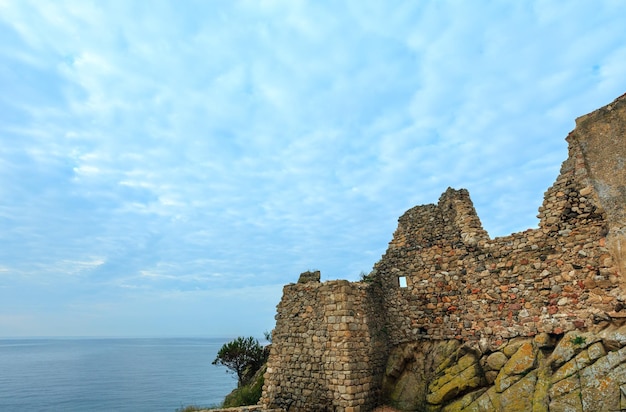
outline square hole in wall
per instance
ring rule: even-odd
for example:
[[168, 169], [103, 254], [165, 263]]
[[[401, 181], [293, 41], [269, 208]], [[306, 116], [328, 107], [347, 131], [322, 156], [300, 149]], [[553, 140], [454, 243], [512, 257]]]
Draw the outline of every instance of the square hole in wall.
[[399, 284], [400, 288], [407, 288], [407, 280], [405, 276], [399, 276], [398, 279]]

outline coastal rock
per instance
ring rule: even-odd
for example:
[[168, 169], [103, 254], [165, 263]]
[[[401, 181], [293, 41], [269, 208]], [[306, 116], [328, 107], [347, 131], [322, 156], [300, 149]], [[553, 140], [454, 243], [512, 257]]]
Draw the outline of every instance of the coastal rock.
[[[590, 344], [576, 338], [574, 333], [555, 338], [556, 346], [547, 351], [541, 340], [512, 341], [511, 347], [518, 348], [509, 359], [500, 351], [485, 353], [480, 357], [457, 350], [442, 361], [440, 355], [436, 364], [432, 347], [425, 351], [420, 345], [408, 344], [395, 349], [407, 354], [407, 349], [416, 352], [409, 356], [424, 359], [420, 366], [439, 364], [438, 373], [432, 376], [426, 392], [410, 390], [409, 386], [423, 388], [424, 384], [417, 379], [410, 362], [403, 364], [409, 369], [398, 371], [400, 377], [411, 377], [388, 381], [383, 394], [386, 403], [405, 411], [426, 409], [431, 412], [476, 411], [535, 411], [608, 411], [626, 409], [626, 397], [621, 390], [626, 388], [626, 346], [614, 351], [607, 352], [600, 340]], [[608, 329], [597, 332], [607, 338], [615, 340], [619, 332]], [[494, 371], [488, 368], [499, 369], [496, 380], [487, 379], [487, 374]], [[437, 345], [444, 348], [449, 342], [441, 341]]]
[[502, 352], [498, 351], [491, 354], [486, 358], [486, 363], [490, 369], [494, 371], [498, 371], [508, 362], [509, 358]]

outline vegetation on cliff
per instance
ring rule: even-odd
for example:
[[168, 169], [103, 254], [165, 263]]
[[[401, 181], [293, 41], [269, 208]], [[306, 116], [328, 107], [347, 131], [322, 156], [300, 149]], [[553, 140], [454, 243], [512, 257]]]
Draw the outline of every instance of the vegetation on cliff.
[[[212, 364], [217, 365], [221, 365], [225, 366], [238, 376], [238, 386], [224, 400], [223, 407], [232, 407], [252, 405], [257, 404], [261, 396], [264, 382], [264, 375], [266, 368], [266, 364], [269, 353], [269, 348], [261, 345], [258, 340], [252, 337], [239, 337], [234, 340], [223, 345]], [[265, 332], [265, 338], [271, 342], [271, 332]]]
[[264, 374], [266, 370], [266, 363], [259, 369], [258, 369], [251, 379], [245, 384], [238, 387], [225, 397], [223, 405], [224, 408], [241, 406], [256, 405], [259, 401], [261, 397], [264, 381]]
[[234, 340], [223, 345], [220, 349], [215, 359], [212, 363], [214, 365], [221, 365], [226, 367], [236, 374], [238, 379], [238, 388], [248, 383], [265, 362], [267, 359], [267, 354], [256, 338], [250, 337], [247, 338], [239, 337]]

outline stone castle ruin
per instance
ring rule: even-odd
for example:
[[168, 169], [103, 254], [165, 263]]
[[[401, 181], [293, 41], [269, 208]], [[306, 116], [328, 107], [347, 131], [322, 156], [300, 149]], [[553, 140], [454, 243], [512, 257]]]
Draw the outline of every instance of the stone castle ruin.
[[319, 282], [319, 273], [305, 273], [297, 284], [286, 285], [278, 308], [261, 403], [265, 409], [292, 411], [369, 411], [384, 403], [406, 411], [626, 411], [626, 311], [626, 141], [626, 94], [605, 107], [577, 119], [575, 130], [567, 136], [569, 154], [555, 183], [546, 192], [539, 214], [539, 227], [492, 240], [484, 230], [467, 191], [448, 189], [435, 204], [414, 207], [402, 215], [389, 247], [371, 273], [359, 282], [337, 281]]

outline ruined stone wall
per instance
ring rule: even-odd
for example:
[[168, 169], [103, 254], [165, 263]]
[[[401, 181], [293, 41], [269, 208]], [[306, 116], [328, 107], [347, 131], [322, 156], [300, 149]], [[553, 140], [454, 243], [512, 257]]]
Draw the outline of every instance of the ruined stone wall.
[[377, 402], [387, 355], [386, 337], [382, 330], [384, 322], [379, 318], [382, 314], [374, 285], [336, 281], [322, 283], [310, 282], [286, 285], [278, 308], [262, 401], [265, 408], [282, 408], [286, 410], [325, 411], [349, 411], [370, 410]]
[[[540, 228], [490, 240], [482, 228], [467, 191], [448, 189], [441, 197], [437, 205], [418, 206], [406, 212], [399, 220], [399, 225], [386, 253], [375, 267], [376, 275], [382, 279], [392, 345], [419, 339], [449, 339], [474, 340], [483, 338], [495, 340], [520, 336], [532, 336], [541, 332], [558, 333], [590, 327], [601, 314], [614, 312], [620, 283], [619, 270], [607, 246], [609, 227], [604, 209], [591, 182], [589, 170], [579, 144], [570, 137], [569, 158], [565, 161], [556, 182], [545, 194], [543, 206], [539, 208]], [[399, 287], [400, 277], [406, 278], [407, 288]]]
[[[577, 119], [577, 128], [567, 137], [569, 154], [555, 183], [546, 192], [539, 213], [539, 227], [492, 240], [483, 229], [467, 191], [448, 189], [435, 204], [414, 207], [401, 216], [389, 248], [364, 282], [333, 281], [319, 284], [319, 273], [303, 276], [303, 282], [286, 286], [279, 305], [262, 401], [264, 407], [295, 411], [369, 411], [383, 398], [391, 398], [409, 388], [422, 388], [418, 394], [397, 397], [413, 401], [408, 410], [528, 410], [528, 401], [518, 408], [511, 403], [530, 399], [533, 410], [562, 410], [576, 403], [572, 410], [587, 410], [584, 403], [595, 402], [596, 389], [582, 389], [582, 375], [589, 373], [591, 384], [600, 376], [613, 391], [626, 391], [626, 374], [620, 365], [626, 364], [626, 330], [620, 329], [600, 339], [598, 334], [625, 322], [626, 279], [626, 94], [602, 109]], [[626, 405], [619, 395], [605, 399], [612, 408]], [[569, 373], [577, 373], [576, 381], [566, 391], [559, 382], [571, 383]]]

